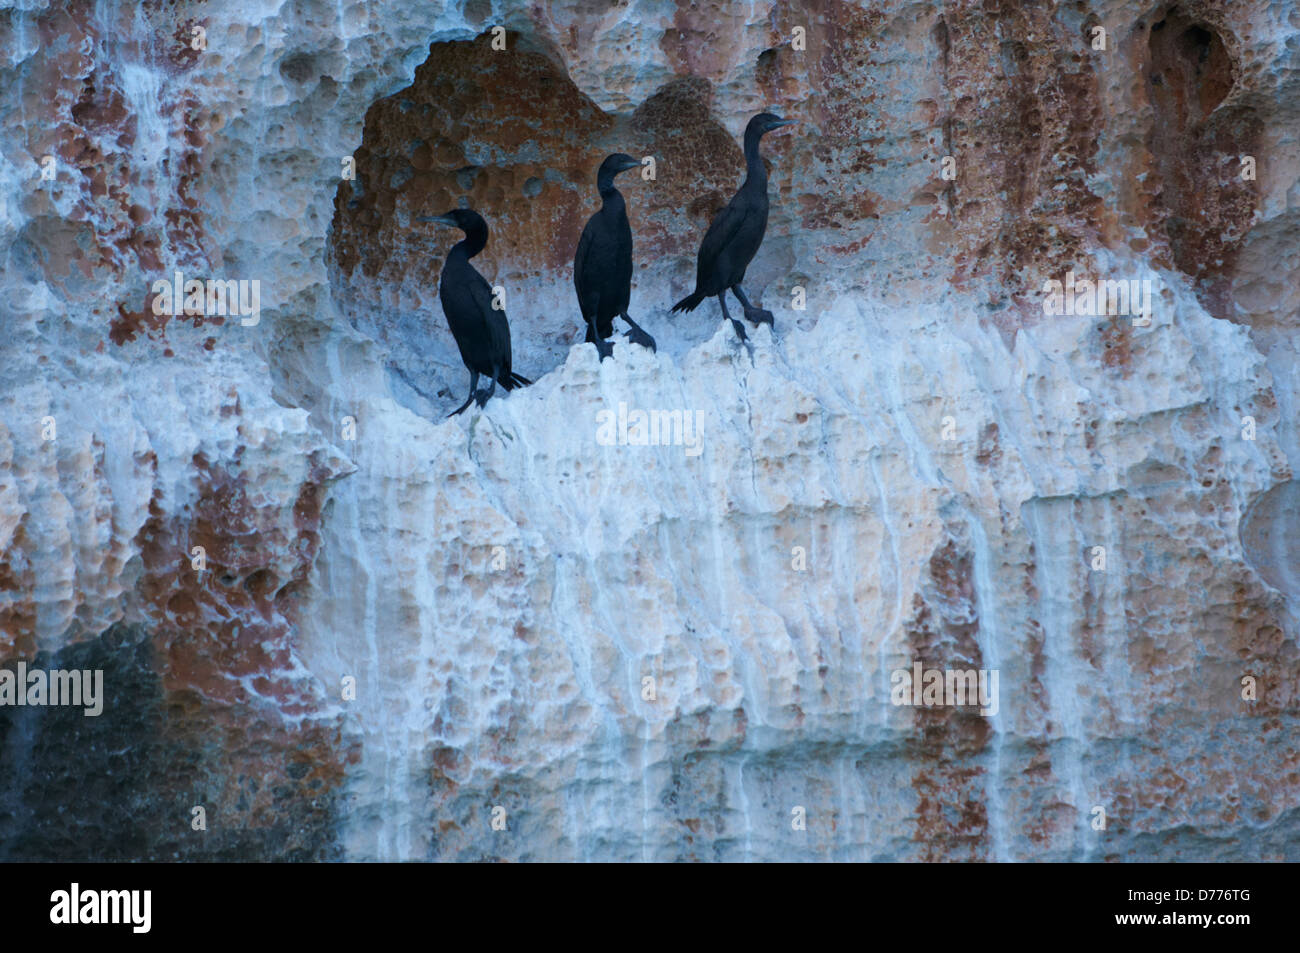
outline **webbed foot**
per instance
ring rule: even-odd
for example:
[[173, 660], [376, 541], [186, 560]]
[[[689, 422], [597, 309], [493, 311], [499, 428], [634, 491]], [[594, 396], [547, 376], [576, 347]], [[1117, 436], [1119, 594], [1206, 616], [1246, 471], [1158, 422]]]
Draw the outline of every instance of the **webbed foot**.
[[624, 335], [630, 342], [641, 346], [647, 348], [653, 352], [657, 351], [656, 341], [649, 334], [639, 327], [634, 327], [624, 332]]

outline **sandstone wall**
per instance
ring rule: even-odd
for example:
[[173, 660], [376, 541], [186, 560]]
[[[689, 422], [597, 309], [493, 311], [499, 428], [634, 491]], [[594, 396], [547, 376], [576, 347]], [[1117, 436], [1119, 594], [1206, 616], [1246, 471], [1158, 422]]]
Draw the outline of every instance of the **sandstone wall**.
[[[0, 236], [0, 662], [105, 669], [106, 713], [0, 708], [0, 857], [39, 859], [1135, 860], [1300, 858], [1296, 345], [1300, 298], [1300, 11], [1283, 0], [766, 2], [146, 3], [23, 0], [0, 4]], [[468, 383], [435, 297], [439, 263], [454, 237], [412, 221], [466, 200], [487, 217], [493, 237], [476, 264], [506, 290], [518, 371], [537, 383], [450, 421]], [[764, 107], [800, 121], [766, 143], [773, 214], [747, 289], [777, 316], [743, 349], [711, 303], [680, 317], [667, 308], [691, 288], [698, 237], [743, 175], [738, 133]], [[620, 177], [637, 241], [632, 313], [661, 343], [657, 355], [621, 343], [603, 364], [582, 340], [569, 269], [602, 156], [614, 150], [656, 158], [655, 180]], [[919, 659], [931, 667], [999, 670], [999, 711], [892, 706], [889, 674]], [[1155, 287], [1153, 321], [1043, 314], [1042, 284], [1071, 270]], [[154, 314], [152, 284], [174, 274], [261, 281], [261, 319]], [[596, 414], [619, 406], [698, 412], [703, 448], [602, 446]], [[191, 831], [192, 806], [206, 806], [208, 831]]]

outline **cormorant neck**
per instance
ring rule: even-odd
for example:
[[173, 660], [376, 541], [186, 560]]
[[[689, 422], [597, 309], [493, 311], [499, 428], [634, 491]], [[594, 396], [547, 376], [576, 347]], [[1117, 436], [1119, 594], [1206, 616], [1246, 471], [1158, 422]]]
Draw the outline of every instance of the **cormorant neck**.
[[466, 236], [463, 240], [455, 245], [452, 250], [454, 252], [461, 249], [467, 258], [472, 258], [485, 248], [488, 236], [486, 224], [474, 224], [465, 230]]
[[760, 186], [766, 186], [767, 178], [767, 171], [759, 152], [759, 141], [762, 133], [748, 129], [745, 136], [744, 151], [748, 172], [746, 183], [753, 182]]
[[602, 200], [602, 207], [606, 207], [612, 204], [617, 204], [622, 202], [622, 198], [621, 194], [614, 184], [612, 175], [607, 179], [602, 177], [598, 182], [598, 190]]

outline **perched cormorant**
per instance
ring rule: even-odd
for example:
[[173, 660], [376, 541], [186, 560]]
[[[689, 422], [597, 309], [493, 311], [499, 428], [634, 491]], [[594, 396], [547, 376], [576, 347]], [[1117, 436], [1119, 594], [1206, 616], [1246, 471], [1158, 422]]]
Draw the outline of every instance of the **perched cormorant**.
[[[418, 217], [417, 221], [438, 223], [460, 228], [467, 236], [450, 250], [441, 273], [439, 292], [441, 304], [465, 365], [471, 374], [469, 395], [464, 403], [448, 417], [461, 413], [475, 400], [481, 408], [492, 395], [498, 382], [508, 391], [532, 382], [512, 372], [510, 331], [505, 311], [494, 309], [492, 289], [486, 279], [469, 263], [485, 247], [488, 237], [488, 226], [480, 214], [468, 209], [457, 209], [440, 216]], [[480, 392], [477, 387], [480, 374], [488, 375], [492, 383], [486, 391]]]
[[741, 303], [746, 319], [755, 324], [775, 322], [772, 313], [752, 306], [740, 285], [748, 266], [763, 241], [768, 215], [767, 172], [759, 153], [759, 140], [768, 131], [794, 123], [770, 113], [762, 113], [749, 120], [744, 136], [744, 151], [747, 167], [747, 177], [739, 190], [724, 209], [715, 216], [703, 240], [698, 253], [696, 290], [674, 305], [672, 311], [692, 311], [707, 297], [716, 295], [722, 307], [723, 316], [731, 322], [738, 336], [744, 341], [747, 336], [741, 323], [730, 316], [725, 301], [725, 292], [729, 288]]
[[597, 184], [603, 205], [586, 223], [576, 253], [574, 263], [574, 280], [582, 315], [587, 324], [586, 341], [594, 344], [602, 360], [612, 354], [612, 344], [606, 340], [613, 332], [613, 319], [618, 314], [631, 326], [625, 335], [633, 342], [655, 351], [655, 341], [629, 317], [628, 310], [632, 272], [632, 235], [623, 198], [613, 183], [618, 172], [640, 167], [638, 159], [619, 153], [608, 156], [602, 163], [597, 174]]

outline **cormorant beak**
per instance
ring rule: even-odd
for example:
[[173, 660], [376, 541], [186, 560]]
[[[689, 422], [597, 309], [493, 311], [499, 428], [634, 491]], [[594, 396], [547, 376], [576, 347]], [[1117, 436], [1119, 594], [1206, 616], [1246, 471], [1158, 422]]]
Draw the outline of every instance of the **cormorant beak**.
[[786, 126], [795, 124], [799, 121], [791, 119], [781, 119], [771, 123], [768, 127], [769, 131], [777, 129]]
[[630, 170], [641, 166], [640, 160], [633, 159], [619, 166], [617, 171], [620, 172]]
[[415, 220], [422, 223], [433, 223], [457, 227], [459, 226], [455, 219], [447, 215], [440, 215], [438, 216], [418, 216]]

